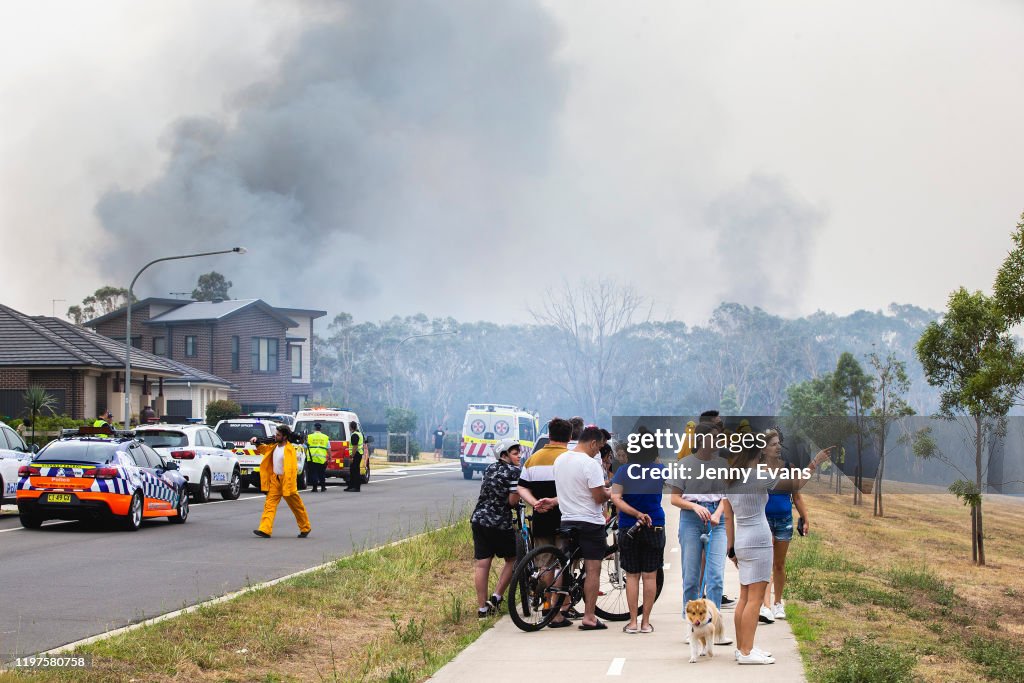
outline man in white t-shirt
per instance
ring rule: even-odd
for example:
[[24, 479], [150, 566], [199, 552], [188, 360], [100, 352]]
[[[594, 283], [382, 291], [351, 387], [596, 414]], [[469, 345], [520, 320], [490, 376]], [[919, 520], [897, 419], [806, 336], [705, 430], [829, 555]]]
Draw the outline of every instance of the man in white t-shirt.
[[575, 448], [564, 453], [555, 460], [553, 469], [562, 526], [575, 528], [579, 547], [585, 563], [586, 577], [584, 586], [585, 613], [579, 630], [595, 630], [608, 628], [596, 618], [595, 610], [600, 580], [601, 564], [607, 551], [604, 505], [610, 498], [610, 490], [605, 485], [605, 474], [599, 460], [594, 459], [605, 442], [602, 430], [594, 425], [583, 429]]

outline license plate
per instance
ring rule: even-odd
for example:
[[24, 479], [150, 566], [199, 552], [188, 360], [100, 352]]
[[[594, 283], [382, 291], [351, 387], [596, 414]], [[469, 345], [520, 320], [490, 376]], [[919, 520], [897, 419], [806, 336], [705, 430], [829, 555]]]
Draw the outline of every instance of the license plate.
[[72, 494], [52, 493], [47, 494], [45, 503], [72, 503], [75, 498]]

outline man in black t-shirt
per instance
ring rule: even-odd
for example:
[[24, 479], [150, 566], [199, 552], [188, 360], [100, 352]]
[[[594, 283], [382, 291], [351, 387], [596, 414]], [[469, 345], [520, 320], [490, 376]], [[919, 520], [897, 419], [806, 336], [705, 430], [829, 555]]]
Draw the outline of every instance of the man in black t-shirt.
[[435, 460], [442, 460], [443, 441], [445, 433], [443, 426], [439, 425], [434, 433], [434, 448]]
[[[489, 466], [484, 472], [478, 500], [471, 517], [471, 523], [474, 545], [474, 581], [478, 599], [478, 617], [485, 617], [497, 611], [512, 576], [516, 554], [515, 530], [513, 525], [512, 506], [519, 504], [519, 497], [516, 490], [519, 478], [520, 442], [509, 439], [501, 442], [495, 446], [497, 461]], [[503, 558], [505, 562], [493, 594], [488, 598], [487, 591], [492, 559], [496, 556]]]

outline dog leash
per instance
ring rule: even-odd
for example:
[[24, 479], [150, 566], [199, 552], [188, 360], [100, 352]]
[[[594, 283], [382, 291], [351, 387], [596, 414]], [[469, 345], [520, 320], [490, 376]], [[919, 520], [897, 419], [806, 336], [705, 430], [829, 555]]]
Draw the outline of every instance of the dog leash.
[[704, 532], [700, 537], [703, 547], [704, 560], [702, 570], [701, 585], [698, 595], [702, 598], [706, 598], [706, 568], [711, 538], [713, 534], [714, 528], [709, 522], [705, 522], [706, 527]]

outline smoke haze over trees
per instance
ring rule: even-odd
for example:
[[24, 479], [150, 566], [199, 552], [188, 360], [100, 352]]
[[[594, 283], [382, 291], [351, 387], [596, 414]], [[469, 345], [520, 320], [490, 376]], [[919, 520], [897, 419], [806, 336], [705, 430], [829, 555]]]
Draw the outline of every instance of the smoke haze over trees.
[[[869, 352], [891, 353], [905, 364], [911, 386], [905, 398], [918, 414], [930, 414], [938, 409], [938, 393], [927, 385], [913, 349], [926, 325], [938, 317], [938, 313], [908, 305], [892, 305], [887, 312], [858, 311], [848, 316], [820, 313], [790, 320], [756, 308], [727, 303], [721, 304], [707, 324], [690, 327], [679, 321], [638, 321], [616, 328], [604, 343], [617, 349], [603, 363], [604, 388], [598, 414], [593, 414], [594, 404], [569, 375], [602, 358], [596, 348], [581, 347], [578, 365], [566, 365], [566, 329], [555, 324], [525, 324], [463, 323], [452, 318], [396, 317], [381, 322], [357, 322], [349, 314], [338, 314], [315, 343], [314, 380], [332, 383], [325, 400], [336, 405], [355, 407], [363, 420], [380, 422], [389, 404], [416, 411], [423, 430], [444, 423], [450, 430], [459, 428], [468, 402], [506, 402], [539, 411], [542, 417], [578, 415], [607, 424], [611, 415], [694, 415], [728, 401], [745, 414], [778, 415], [782, 411], [789, 385], [832, 372], [846, 350], [862, 361]], [[397, 344], [410, 335], [457, 330], [458, 334], [417, 338]]]

